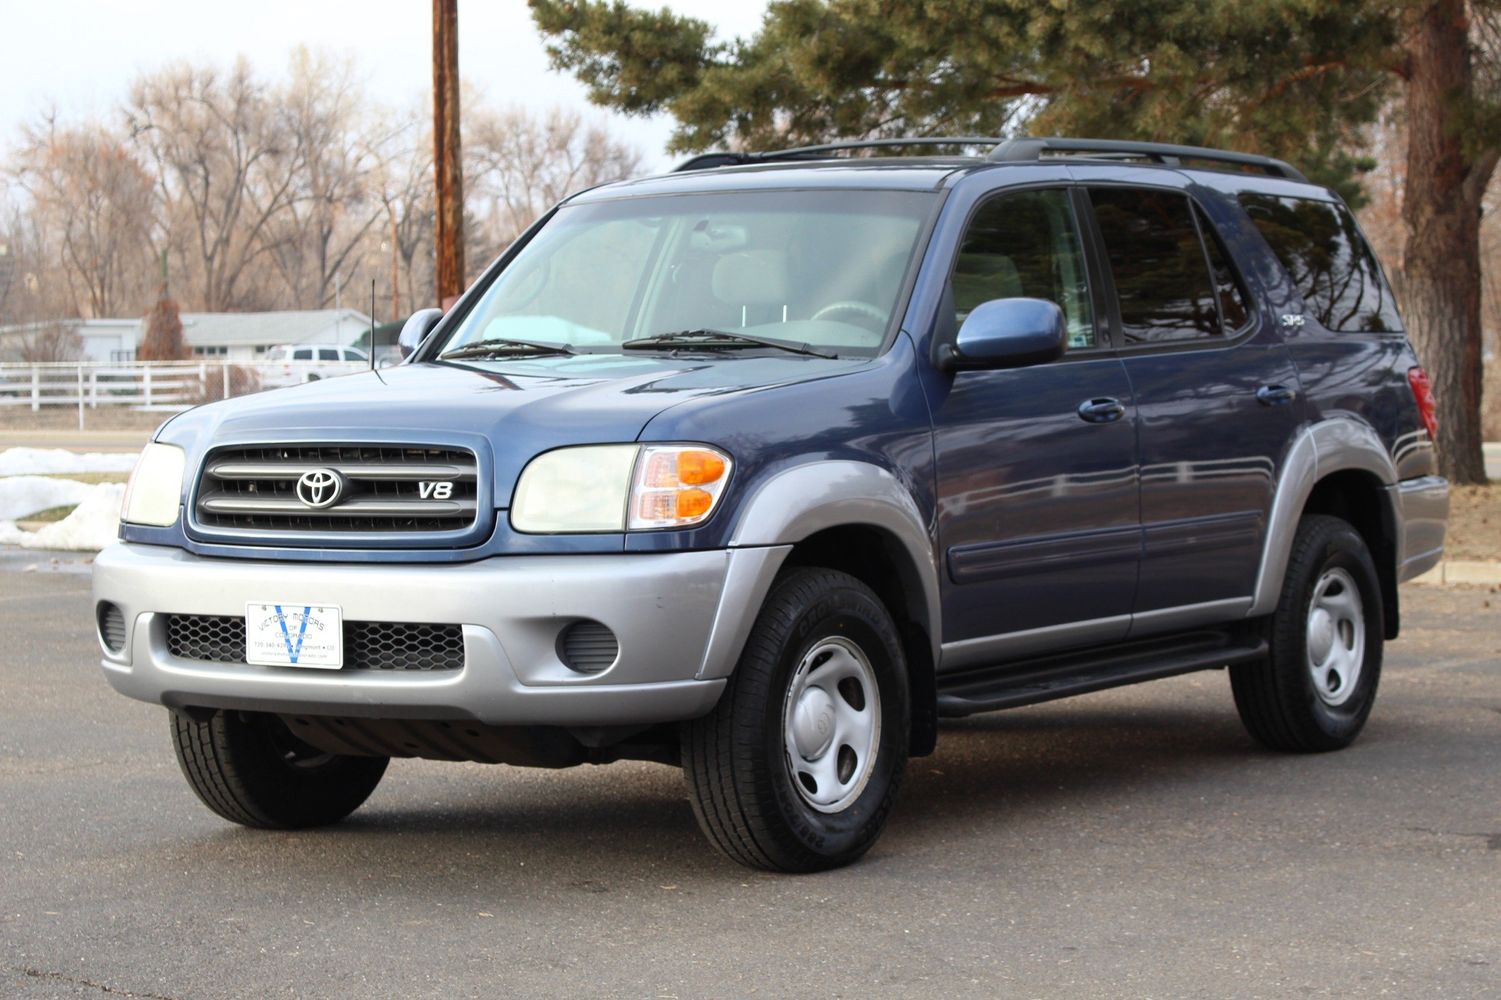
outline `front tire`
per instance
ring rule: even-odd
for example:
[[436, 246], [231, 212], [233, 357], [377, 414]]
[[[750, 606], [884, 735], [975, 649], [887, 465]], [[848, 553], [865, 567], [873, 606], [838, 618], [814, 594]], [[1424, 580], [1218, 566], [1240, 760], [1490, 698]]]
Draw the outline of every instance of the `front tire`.
[[1344, 520], [1321, 514], [1303, 517], [1296, 533], [1278, 607], [1268, 621], [1269, 659], [1231, 667], [1230, 674], [1237, 709], [1250, 735], [1271, 749], [1292, 752], [1323, 752], [1347, 747], [1361, 731], [1374, 704], [1382, 662], [1384, 628], [1379, 579], [1369, 552], [1359, 533]]
[[378, 785], [390, 760], [385, 757], [348, 756], [326, 753], [298, 740], [278, 717], [263, 714], [220, 711], [201, 721], [175, 712], [171, 713], [171, 733], [178, 761], [191, 788], [208, 808], [225, 819], [243, 826], [266, 829], [293, 829], [328, 825], [342, 820], [362, 804]]
[[782, 872], [812, 872], [846, 865], [865, 854], [881, 832], [898, 790], [908, 756], [910, 716], [906, 663], [898, 633], [886, 608], [869, 588], [848, 574], [824, 569], [795, 569], [780, 579], [766, 600], [723, 696], [712, 713], [683, 727], [682, 759], [696, 818], [707, 837], [722, 853], [747, 866]]

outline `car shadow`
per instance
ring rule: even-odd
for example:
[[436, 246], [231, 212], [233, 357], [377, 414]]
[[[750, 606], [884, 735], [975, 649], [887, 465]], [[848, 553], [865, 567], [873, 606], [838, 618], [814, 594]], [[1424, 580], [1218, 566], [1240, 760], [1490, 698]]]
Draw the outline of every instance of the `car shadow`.
[[[186, 848], [223, 862], [223, 853], [261, 856], [269, 843], [290, 875], [306, 861], [321, 878], [367, 879], [373, 867], [395, 882], [477, 878], [507, 869], [588, 891], [655, 872], [677, 880], [701, 878], [711, 882], [755, 877], [709, 850], [698, 832], [679, 770], [668, 766], [633, 762], [558, 771], [398, 761], [370, 803], [342, 824], [320, 830], [270, 833], [227, 828]], [[1201, 794], [1209, 788], [1235, 795], [1221, 780], [1228, 772], [1245, 773], [1249, 782], [1282, 781], [1301, 758], [1263, 751], [1245, 734], [1233, 709], [1227, 705], [1154, 703], [1137, 696], [1128, 705], [1087, 699], [942, 722], [937, 753], [912, 761], [891, 822], [871, 861], [892, 864], [935, 837], [950, 841], [951, 831], [1009, 823], [1045, 828], [1121, 795]]]

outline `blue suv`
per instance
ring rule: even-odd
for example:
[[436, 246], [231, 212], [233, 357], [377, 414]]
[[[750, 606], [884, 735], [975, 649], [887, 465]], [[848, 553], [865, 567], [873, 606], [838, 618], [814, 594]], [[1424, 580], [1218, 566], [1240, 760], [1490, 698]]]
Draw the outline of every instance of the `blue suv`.
[[[280, 828], [336, 823], [367, 799], [393, 756], [557, 766], [637, 758], [682, 767], [698, 820], [715, 847], [744, 864], [789, 872], [830, 868], [862, 856], [888, 820], [908, 758], [933, 751], [940, 720], [1199, 670], [1225, 668], [1241, 719], [1260, 743], [1283, 751], [1332, 751], [1354, 740], [1374, 704], [1384, 643], [1399, 634], [1399, 586], [1441, 557], [1449, 488], [1435, 473], [1433, 401], [1380, 268], [1343, 202], [1281, 161], [1199, 148], [1086, 139], [891, 141], [700, 157], [668, 175], [609, 185], [569, 198], [523, 234], [448, 313], [418, 312], [401, 334], [407, 362], [393, 368], [206, 405], [168, 420], [143, 453], [129, 488], [119, 542], [98, 556], [93, 583], [104, 673], [120, 693], [167, 706], [181, 770], [208, 808], [247, 827]], [[867, 146], [924, 146], [936, 156], [858, 156]]]

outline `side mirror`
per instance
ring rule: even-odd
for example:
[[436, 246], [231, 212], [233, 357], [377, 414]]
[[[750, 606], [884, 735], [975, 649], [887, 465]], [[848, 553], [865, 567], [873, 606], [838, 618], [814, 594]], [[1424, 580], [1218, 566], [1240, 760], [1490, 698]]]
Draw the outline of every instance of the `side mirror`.
[[409, 358], [418, 348], [444, 314], [442, 309], [428, 308], [414, 312], [405, 322], [398, 336], [397, 345], [403, 360]]
[[1054, 361], [1063, 356], [1067, 345], [1067, 325], [1061, 308], [1054, 302], [1034, 298], [1014, 297], [987, 301], [974, 308], [965, 319], [953, 344], [939, 347], [936, 359], [938, 367], [945, 372], [979, 369], [1015, 368]]

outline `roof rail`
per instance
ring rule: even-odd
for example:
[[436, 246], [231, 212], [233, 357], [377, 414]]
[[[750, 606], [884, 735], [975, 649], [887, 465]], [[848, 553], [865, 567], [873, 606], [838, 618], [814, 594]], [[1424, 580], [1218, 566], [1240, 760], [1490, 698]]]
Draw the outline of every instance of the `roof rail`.
[[918, 146], [994, 146], [986, 158], [993, 162], [1021, 162], [1041, 160], [1048, 153], [1069, 154], [1105, 159], [1142, 159], [1168, 166], [1180, 166], [1184, 160], [1201, 161], [1253, 168], [1271, 176], [1306, 182], [1307, 178], [1289, 163], [1269, 157], [1202, 147], [1139, 141], [1059, 137], [1009, 138], [978, 136], [923, 136], [853, 140], [759, 152], [712, 152], [693, 157], [675, 169], [680, 172], [765, 162], [821, 158], [825, 154], [848, 150]]
[[1164, 165], [1177, 166], [1184, 160], [1201, 160], [1257, 169], [1271, 176], [1306, 182], [1307, 178], [1299, 171], [1284, 161], [1264, 156], [1193, 146], [1139, 141], [1056, 137], [1015, 138], [999, 143], [987, 158], [992, 161], [1007, 162], [1040, 160], [1047, 153], [1094, 155], [1100, 158], [1141, 158]]
[[1003, 138], [980, 136], [962, 136], [944, 137], [925, 136], [921, 137], [896, 137], [853, 140], [759, 152], [713, 152], [695, 156], [674, 169], [676, 173], [724, 166], [776, 161], [817, 158], [826, 153], [859, 149], [917, 146], [997, 146], [1009, 141]]

